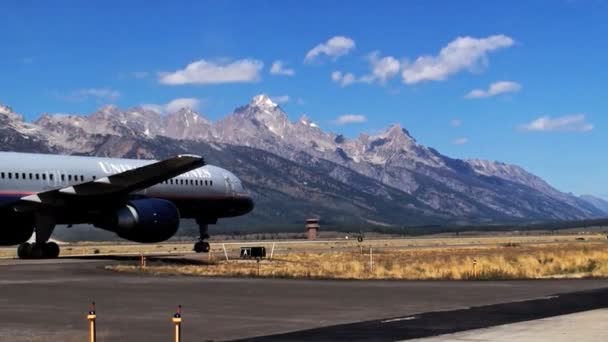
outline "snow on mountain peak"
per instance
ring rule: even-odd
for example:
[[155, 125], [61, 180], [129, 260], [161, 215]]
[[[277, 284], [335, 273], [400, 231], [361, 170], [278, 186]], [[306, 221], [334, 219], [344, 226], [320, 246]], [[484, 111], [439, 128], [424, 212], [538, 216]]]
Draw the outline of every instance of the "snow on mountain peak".
[[115, 105], [113, 105], [109, 104], [111, 105], [106, 105], [100, 108], [100, 111], [107, 112], [114, 112], [118, 110], [118, 107]]
[[14, 112], [12, 108], [4, 105], [0, 104], [0, 115], [2, 115], [6, 117], [11, 120], [18, 121], [22, 121], [23, 119], [20, 115]]
[[319, 126], [308, 118], [306, 115], [302, 115], [299, 120], [298, 122], [303, 125], [306, 126], [315, 128], [319, 128]]
[[0, 114], [9, 114], [13, 112], [11, 108], [7, 106], [0, 104]]
[[263, 94], [260, 94], [253, 97], [250, 104], [252, 106], [263, 108], [274, 108], [278, 106], [278, 104], [277, 104], [270, 99], [267, 95]]

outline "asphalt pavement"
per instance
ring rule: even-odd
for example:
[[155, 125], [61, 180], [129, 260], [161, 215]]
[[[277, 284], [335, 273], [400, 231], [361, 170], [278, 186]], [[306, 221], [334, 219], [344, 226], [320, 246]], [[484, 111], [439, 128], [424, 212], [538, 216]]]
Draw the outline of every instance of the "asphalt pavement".
[[85, 259], [60, 259], [51, 261], [3, 260], [0, 265], [0, 341], [83, 341], [88, 337], [86, 315], [91, 301], [96, 301], [98, 341], [171, 341], [173, 327], [170, 320], [178, 304], [183, 306], [183, 341], [253, 339], [261, 341], [342, 340], [388, 341], [439, 335], [608, 307], [608, 280], [478, 281], [350, 281], [235, 278], [209, 278], [178, 276], [160, 276], [118, 273], [104, 269], [107, 264], [133, 261]]

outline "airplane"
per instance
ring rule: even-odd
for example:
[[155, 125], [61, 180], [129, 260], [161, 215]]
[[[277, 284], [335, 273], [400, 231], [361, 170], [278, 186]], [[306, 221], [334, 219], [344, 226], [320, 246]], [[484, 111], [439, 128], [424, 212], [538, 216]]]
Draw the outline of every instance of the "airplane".
[[[56, 225], [91, 224], [95, 227], [113, 232], [123, 239], [143, 243], [155, 243], [167, 240], [177, 232], [181, 218], [194, 218], [199, 228], [199, 237], [193, 249], [198, 253], [210, 251], [208, 225], [217, 223], [217, 219], [244, 215], [252, 211], [254, 206], [252, 198], [244, 189], [241, 181], [233, 173], [216, 166], [206, 165], [202, 156], [183, 154], [162, 161], [8, 152], [0, 152], [0, 246], [19, 245], [17, 252], [19, 258], [57, 258], [61, 251], [56, 243], [49, 240]], [[27, 242], [35, 231], [35, 243]]]

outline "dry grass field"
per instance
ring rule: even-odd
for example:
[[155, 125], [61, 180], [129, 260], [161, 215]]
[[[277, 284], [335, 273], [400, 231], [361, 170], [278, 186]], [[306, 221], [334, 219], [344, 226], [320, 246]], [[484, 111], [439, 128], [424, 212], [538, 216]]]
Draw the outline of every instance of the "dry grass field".
[[405, 239], [366, 241], [360, 245], [352, 243], [338, 247], [334, 244], [321, 248], [317, 245], [294, 245], [290, 247], [283, 246], [275, 251], [272, 260], [255, 261], [227, 260], [222, 252], [214, 250], [210, 258], [204, 258], [190, 264], [176, 264], [166, 261], [151, 262], [144, 269], [133, 263], [109, 266], [112, 271], [143, 272], [160, 275], [276, 277], [283, 278], [342, 279], [378, 279], [433, 280], [445, 279], [464, 280], [564, 278], [608, 277], [608, 242], [604, 235], [582, 236], [565, 236], [542, 236], [519, 238], [493, 237], [481, 238], [424, 239], [409, 240]]
[[[539, 235], [502, 234], [501, 235], [467, 236], [456, 237], [452, 236], [429, 236], [410, 238], [383, 238], [367, 239], [361, 244], [354, 239], [332, 239], [316, 241], [296, 240], [277, 240], [275, 248], [277, 254], [300, 251], [321, 252], [330, 250], [341, 251], [350, 251], [359, 247], [379, 249], [407, 249], [420, 248], [489, 246], [510, 243], [525, 245], [565, 242], [574, 242], [584, 238], [584, 242], [602, 241], [606, 240], [606, 236], [602, 234], [583, 234]], [[192, 252], [193, 242], [168, 242], [157, 244], [141, 244], [126, 242], [119, 243], [113, 242], [81, 242], [61, 244], [61, 256], [108, 255], [179, 255]], [[265, 246], [269, 252], [275, 241], [269, 240], [257, 241], [211, 240], [212, 255], [222, 254], [224, 243], [229, 253], [238, 255], [238, 247], [248, 245]], [[0, 247], [0, 259], [16, 258], [16, 247]]]
[[[108, 243], [76, 243], [72, 244], [61, 244], [61, 256], [77, 256], [100, 255], [117, 255], [162, 254], [182, 254], [192, 252], [192, 244], [177, 244], [173, 243], [155, 244], [136, 244], [128, 243], [124, 244]], [[16, 258], [16, 247], [0, 248], [0, 259], [12, 258]]]

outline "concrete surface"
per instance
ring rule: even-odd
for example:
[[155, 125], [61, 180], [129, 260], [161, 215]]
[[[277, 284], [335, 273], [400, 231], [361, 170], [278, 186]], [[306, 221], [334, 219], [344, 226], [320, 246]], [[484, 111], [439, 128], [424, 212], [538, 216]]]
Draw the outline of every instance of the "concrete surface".
[[490, 328], [473, 330], [459, 333], [443, 335], [435, 337], [412, 340], [422, 342], [472, 341], [479, 342], [509, 342], [513, 341], [524, 342], [542, 342], [546, 341], [557, 342], [583, 341], [585, 342], [606, 341], [606, 323], [608, 320], [608, 309], [599, 309], [590, 311], [513, 324], [502, 325]]

